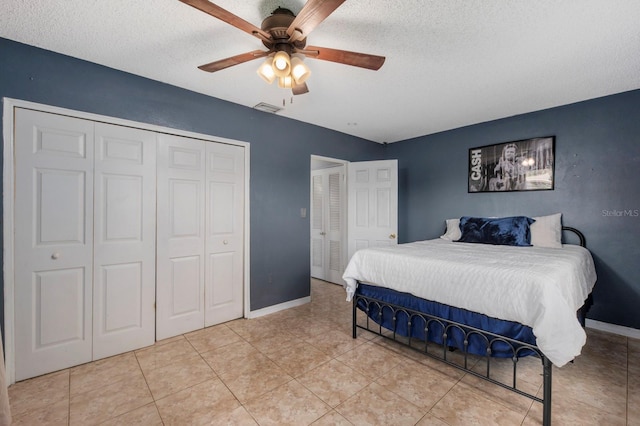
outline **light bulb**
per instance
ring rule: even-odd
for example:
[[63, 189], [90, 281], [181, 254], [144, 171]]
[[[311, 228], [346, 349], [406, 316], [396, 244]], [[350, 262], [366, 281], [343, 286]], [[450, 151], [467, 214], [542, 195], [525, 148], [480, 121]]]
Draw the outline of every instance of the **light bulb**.
[[286, 52], [282, 51], [278, 51], [273, 58], [273, 68], [274, 72], [277, 77], [284, 77], [289, 75], [291, 67], [290, 57]]
[[284, 58], [280, 57], [275, 61], [275, 67], [279, 70], [285, 70], [287, 67], [287, 62]]

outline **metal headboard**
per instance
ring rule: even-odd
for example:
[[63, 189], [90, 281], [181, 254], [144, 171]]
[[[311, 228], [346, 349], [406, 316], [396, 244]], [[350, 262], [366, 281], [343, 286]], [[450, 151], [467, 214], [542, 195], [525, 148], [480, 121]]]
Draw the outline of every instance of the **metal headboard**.
[[584, 235], [582, 232], [575, 228], [566, 226], [562, 226], [562, 231], [569, 231], [575, 233], [578, 237], [580, 242], [580, 246], [585, 247], [586, 247], [586, 240]]

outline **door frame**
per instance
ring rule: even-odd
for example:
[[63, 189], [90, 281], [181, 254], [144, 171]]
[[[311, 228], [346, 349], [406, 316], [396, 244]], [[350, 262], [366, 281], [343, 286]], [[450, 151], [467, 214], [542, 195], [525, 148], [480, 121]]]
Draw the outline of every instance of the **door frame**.
[[15, 289], [14, 274], [14, 221], [15, 172], [14, 157], [14, 108], [23, 108], [123, 126], [203, 140], [209, 142], [215, 142], [241, 146], [245, 148], [244, 244], [244, 284], [243, 288], [244, 298], [244, 308], [243, 317], [250, 317], [250, 144], [246, 142], [139, 122], [69, 109], [4, 97], [3, 102], [3, 210], [3, 272], [4, 294], [4, 342], [7, 385], [15, 383], [15, 339], [14, 328], [15, 324], [14, 315], [15, 311], [14, 302]]

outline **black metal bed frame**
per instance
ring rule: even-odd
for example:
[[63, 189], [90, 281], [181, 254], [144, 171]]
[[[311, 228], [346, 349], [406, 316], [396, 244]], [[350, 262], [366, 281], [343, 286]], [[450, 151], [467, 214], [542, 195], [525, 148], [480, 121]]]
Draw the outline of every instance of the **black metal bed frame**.
[[[377, 299], [356, 293], [353, 297], [352, 319], [353, 323], [352, 330], [353, 338], [357, 338], [357, 329], [359, 328], [399, 343], [465, 372], [543, 404], [543, 426], [551, 426], [551, 420], [552, 364], [537, 346], [493, 333], [461, 323], [410, 309]], [[542, 364], [543, 388], [543, 398], [526, 392], [517, 387], [517, 365], [520, 354], [524, 351], [539, 358]], [[499, 344], [509, 348], [513, 367], [513, 379], [510, 384], [491, 378], [491, 365], [493, 346]], [[486, 373], [480, 373], [472, 369], [468, 364], [469, 353], [468, 346], [470, 338], [481, 338], [486, 344]], [[446, 345], [448, 335], [455, 330], [462, 333], [464, 337], [463, 348], [459, 348], [463, 354], [463, 364], [456, 363], [449, 359], [449, 354], [453, 350]], [[406, 342], [398, 338], [396, 334], [398, 313], [404, 314], [409, 335]], [[425, 340], [411, 337], [411, 324], [417, 320], [425, 325], [424, 332]], [[438, 327], [442, 332], [442, 345], [431, 342], [426, 338], [429, 331], [433, 330], [432, 326]], [[393, 323], [393, 329], [389, 329], [391, 333], [383, 333], [382, 316], [384, 311], [392, 313]], [[364, 305], [364, 311], [367, 315], [365, 325], [358, 324], [357, 319], [358, 301]], [[578, 236], [581, 246], [586, 247], [585, 236], [577, 229], [563, 226], [561, 230], [573, 232]], [[369, 314], [371, 305], [375, 308], [379, 321], [375, 322], [375, 326], [371, 327]], [[578, 312], [584, 316], [587, 305]], [[581, 321], [584, 327], [583, 317]]]

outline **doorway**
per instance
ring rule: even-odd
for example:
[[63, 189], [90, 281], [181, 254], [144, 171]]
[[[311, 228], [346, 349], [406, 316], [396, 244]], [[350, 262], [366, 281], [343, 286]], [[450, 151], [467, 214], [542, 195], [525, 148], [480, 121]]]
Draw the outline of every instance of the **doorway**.
[[342, 276], [346, 263], [346, 219], [347, 215], [346, 196], [346, 175], [347, 161], [331, 158], [311, 155], [310, 202], [310, 247], [311, 277], [342, 285], [343, 283]]
[[367, 248], [397, 244], [398, 164], [397, 160], [386, 160], [353, 162], [337, 159], [311, 155], [311, 166], [310, 191], [311, 196], [310, 227], [310, 245], [311, 277], [343, 285], [342, 275], [349, 259], [356, 250]]

